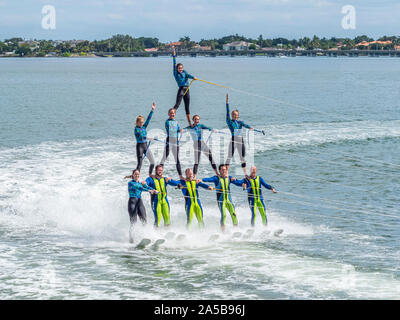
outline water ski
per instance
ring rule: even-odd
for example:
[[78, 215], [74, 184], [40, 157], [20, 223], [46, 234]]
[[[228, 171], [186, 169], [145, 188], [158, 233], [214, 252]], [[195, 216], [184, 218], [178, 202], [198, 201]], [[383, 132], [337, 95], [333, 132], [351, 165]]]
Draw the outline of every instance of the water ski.
[[176, 241], [184, 241], [182, 240], [186, 239], [186, 235], [182, 234], [181, 234], [177, 236]]
[[165, 239], [159, 239], [155, 241], [155, 243], [150, 247], [154, 250], [156, 250], [160, 247], [159, 246], [165, 242]]
[[174, 238], [175, 237], [175, 233], [173, 232], [169, 232], [165, 235], [165, 239], [170, 240]]
[[211, 235], [208, 241], [210, 242], [215, 241], [219, 238], [219, 235], [218, 234], [215, 234]]
[[144, 249], [147, 245], [151, 243], [151, 240], [149, 239], [144, 238], [146, 239], [142, 239], [140, 243], [136, 246], [136, 249]]
[[243, 238], [247, 239], [249, 238], [254, 234], [255, 230], [253, 229], [248, 229], [244, 235], [243, 234]]
[[274, 232], [274, 236], [278, 237], [278, 236], [282, 234], [284, 230], [282, 229], [278, 229], [278, 230]]
[[232, 238], [240, 238], [242, 235], [242, 233], [240, 232], [234, 232], [232, 236]]

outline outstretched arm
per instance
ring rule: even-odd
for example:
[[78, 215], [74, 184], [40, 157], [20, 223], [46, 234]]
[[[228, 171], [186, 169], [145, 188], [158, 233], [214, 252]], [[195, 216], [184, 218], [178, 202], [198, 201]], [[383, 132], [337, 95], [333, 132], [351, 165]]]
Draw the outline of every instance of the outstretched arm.
[[175, 180], [171, 179], [167, 181], [167, 185], [168, 184], [172, 186], [177, 186], [181, 183], [180, 182], [179, 180]]
[[246, 129], [254, 130], [251, 126], [247, 124], [242, 121], [241, 122], [243, 127], [248, 128]]
[[211, 187], [206, 184], [202, 182], [199, 182], [198, 185], [199, 186], [205, 189], [209, 189]]
[[212, 128], [209, 127], [205, 125], [201, 124], [200, 123], [200, 128], [203, 130], [207, 130], [212, 131]]
[[218, 177], [214, 176], [213, 177], [200, 179], [204, 182], [214, 182], [214, 183], [216, 182], [216, 178]]
[[271, 185], [267, 184], [263, 179], [263, 178], [260, 177], [260, 181], [261, 185], [265, 187], [265, 188], [270, 190], [274, 189]]
[[144, 191], [148, 191], [149, 192], [155, 190], [155, 189], [146, 184], [142, 184], [144, 185], [141, 185], [142, 190]]
[[154, 189], [155, 188], [154, 181], [151, 177], [148, 177], [145, 181], [148, 186]]
[[242, 187], [243, 184], [246, 183], [246, 179], [239, 180], [237, 179], [235, 180], [231, 180], [231, 183], [237, 186]]

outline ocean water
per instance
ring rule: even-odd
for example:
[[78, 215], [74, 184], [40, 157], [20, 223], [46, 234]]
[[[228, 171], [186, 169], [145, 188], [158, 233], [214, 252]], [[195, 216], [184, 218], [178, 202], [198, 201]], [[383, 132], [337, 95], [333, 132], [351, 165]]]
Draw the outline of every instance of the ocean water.
[[[167, 110], [174, 105], [176, 90], [170, 58], [0, 59], [0, 299], [400, 299], [400, 77], [400, 60], [395, 58], [181, 58], [186, 70], [200, 78], [228, 86], [231, 106], [240, 110], [241, 119], [266, 133], [250, 135], [248, 165], [256, 164], [260, 175], [280, 192], [263, 191], [267, 207], [268, 227], [264, 228], [258, 215], [254, 235], [247, 239], [233, 237], [234, 232], [246, 233], [250, 226], [250, 214], [245, 193], [239, 188], [231, 186], [240, 226], [235, 230], [228, 215], [226, 234], [219, 233], [219, 215], [214, 193], [201, 189], [200, 194], [204, 209], [205, 230], [198, 230], [195, 221], [188, 231], [181, 192], [169, 187], [172, 227], [153, 230], [154, 219], [147, 194], [143, 196], [147, 211], [148, 225], [135, 227], [135, 245], [128, 244], [127, 181], [123, 179], [136, 165], [133, 123], [138, 114], [147, 115], [154, 100], [158, 106], [149, 127], [150, 136], [163, 138]], [[225, 129], [225, 89], [196, 81], [191, 88], [192, 113], [199, 114], [203, 123], [221, 130]], [[143, 237], [154, 241], [165, 236], [168, 231], [186, 235], [186, 241], [168, 240], [156, 251], [149, 247], [139, 251], [134, 247]], [[209, 141], [218, 162], [224, 160], [223, 133], [212, 135]], [[185, 146], [181, 152], [185, 168], [192, 165], [190, 137], [184, 135]], [[198, 177], [212, 176], [213, 171], [203, 157]], [[151, 147], [156, 159], [160, 159], [163, 145], [155, 142]], [[166, 175], [177, 178], [172, 160], [166, 164]], [[242, 179], [240, 165], [236, 160], [230, 173]], [[178, 111], [177, 118], [183, 125], [185, 118], [183, 104]], [[213, 233], [221, 236], [214, 242], [207, 241]], [[145, 159], [143, 178], [149, 166]], [[280, 236], [273, 235], [278, 229], [284, 229]]]

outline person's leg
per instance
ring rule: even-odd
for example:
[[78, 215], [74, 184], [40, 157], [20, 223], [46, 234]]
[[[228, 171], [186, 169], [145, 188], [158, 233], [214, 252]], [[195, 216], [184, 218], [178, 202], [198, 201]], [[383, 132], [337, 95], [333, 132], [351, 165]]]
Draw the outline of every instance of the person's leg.
[[141, 169], [142, 164], [143, 160], [143, 156], [146, 149], [145, 146], [147, 144], [143, 143], [137, 143], [136, 146], [137, 164], [137, 165], [136, 169], [140, 171]]
[[251, 226], [254, 227], [255, 225], [256, 211], [256, 207], [254, 203], [254, 198], [252, 197], [248, 197], [249, 206], [251, 211]]
[[197, 174], [200, 160], [201, 152], [201, 141], [194, 141], [193, 147], [194, 149], [194, 162], [193, 173], [196, 177]]
[[181, 163], [180, 165], [179, 154], [179, 150], [178, 141], [175, 137], [174, 139], [170, 138], [171, 149], [175, 160], [176, 166], [177, 171], [180, 177], [182, 176]]
[[130, 223], [133, 224], [135, 224], [137, 221], [137, 212], [136, 208], [137, 202], [137, 198], [129, 198], [128, 205], [128, 211], [130, 219]]
[[176, 102], [173, 108], [176, 110], [178, 109], [181, 103], [183, 96], [184, 92], [183, 88], [185, 87], [179, 87], [177, 92], [176, 101]]
[[[157, 199], [152, 202], [152, 208], [154, 215], [155, 221], [154, 226], [156, 227], [160, 227], [161, 223], [161, 208], [160, 201], [157, 200], [159, 199]], [[156, 196], [157, 198], [157, 195]]]
[[195, 214], [200, 228], [204, 227], [203, 216], [203, 210], [200, 203], [194, 205], [195, 207]]
[[170, 208], [168, 200], [166, 198], [166, 200], [162, 202], [162, 214], [164, 221], [164, 226], [168, 227], [170, 224]]
[[246, 166], [245, 155], [245, 145], [243, 137], [239, 136], [241, 137], [236, 137], [238, 138], [236, 144], [240, 158], [242, 169], [243, 167], [244, 175], [247, 176]]
[[221, 216], [220, 223], [222, 229], [224, 230], [225, 226], [226, 218], [226, 210], [224, 201], [217, 201], [218, 207], [220, 211]]
[[211, 150], [210, 149], [205, 143], [206, 142], [201, 142], [202, 151], [204, 152], [204, 153], [208, 158], [214, 171], [215, 171], [216, 175], [218, 175], [217, 167], [213, 159]]
[[147, 158], [148, 158], [150, 163], [149, 168], [149, 176], [151, 176], [154, 168], [155, 167], [155, 163], [154, 158], [150, 149], [147, 152]]
[[262, 217], [262, 221], [263, 225], [267, 226], [267, 222], [266, 207], [264, 201], [260, 199], [257, 203], [258, 208], [261, 216]]
[[137, 213], [142, 223], [142, 224], [146, 224], [146, 212], [145, 207], [141, 198], [138, 199], [137, 209]]
[[232, 158], [234, 154], [235, 148], [235, 142], [234, 137], [233, 135], [229, 144], [228, 153], [228, 157], [225, 164], [226, 164], [226, 165], [229, 170], [230, 163]]
[[[189, 125], [191, 125], [190, 107], [190, 90], [187, 90], [187, 91], [183, 98], [184, 99], [185, 109], [186, 114]], [[186, 89], [185, 90], [186, 92]]]
[[235, 209], [233, 205], [230, 201], [225, 201], [226, 203], [225, 205], [231, 216], [232, 220], [234, 226], [237, 226], [238, 224], [237, 215], [236, 217]]
[[137, 221], [136, 206], [136, 200], [134, 200], [138, 198], [129, 198], [128, 205], [128, 211], [130, 220], [129, 237], [129, 242], [132, 243], [133, 243], [133, 226], [136, 222]]
[[190, 228], [192, 223], [193, 217], [193, 211], [194, 205], [189, 201], [186, 207], [187, 221], [187, 228]]
[[169, 137], [167, 137], [165, 144], [163, 155], [163, 156], [160, 163], [161, 165], [165, 165], [164, 164], [169, 155]]

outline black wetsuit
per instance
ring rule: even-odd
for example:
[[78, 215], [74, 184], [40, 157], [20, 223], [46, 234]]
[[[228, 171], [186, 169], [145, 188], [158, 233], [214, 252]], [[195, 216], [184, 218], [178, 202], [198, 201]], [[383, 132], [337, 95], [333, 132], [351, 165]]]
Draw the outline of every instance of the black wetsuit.
[[183, 86], [178, 88], [176, 99], [176, 102], [173, 108], [176, 110], [178, 109], [181, 103], [182, 99], [184, 100], [185, 110], [186, 114], [190, 114], [190, 90], [187, 91], [185, 95], [184, 94], [188, 87], [187, 86]]
[[178, 139], [174, 137], [168, 136], [166, 139], [166, 143], [163, 156], [161, 161], [160, 164], [163, 165], [168, 157], [171, 149], [176, 163], [176, 168], [179, 175], [180, 176], [182, 175], [181, 164], [180, 165], [179, 154], [179, 150]]
[[[149, 144], [146, 142], [144, 143], [137, 143], [136, 146], [137, 161], [137, 165], [136, 169], [140, 171], [141, 169], [142, 164], [143, 162], [145, 152], [146, 154], [147, 159], [148, 158], [150, 162], [149, 169], [149, 175], [151, 175], [154, 168], [155, 164], [154, 158], [150, 149], [148, 149]], [[147, 154], [146, 152], [147, 149]]]
[[142, 223], [146, 223], [146, 211], [143, 202], [141, 198], [129, 198], [128, 205], [128, 210], [131, 224], [133, 224], [137, 222], [137, 218], [139, 215], [139, 217], [142, 222]]

